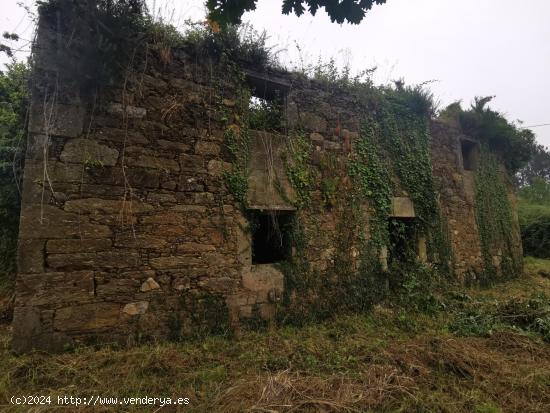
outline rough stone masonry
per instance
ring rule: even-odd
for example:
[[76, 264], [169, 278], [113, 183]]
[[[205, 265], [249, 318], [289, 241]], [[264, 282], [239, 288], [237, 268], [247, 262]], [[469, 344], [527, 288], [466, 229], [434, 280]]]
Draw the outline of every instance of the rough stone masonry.
[[[220, 102], [227, 117], [236, 115], [237, 86], [229, 78], [212, 85], [209, 66], [185, 50], [174, 50], [168, 64], [157, 58], [134, 72], [124, 84], [109, 85], [95, 101], [87, 97], [71, 70], [79, 65], [79, 48], [67, 48], [69, 33], [41, 19], [34, 55], [35, 64], [22, 199], [13, 345], [18, 352], [32, 349], [59, 350], [78, 343], [116, 342], [129, 343], [139, 337], [166, 339], [173, 333], [176, 313], [188, 296], [205, 293], [221, 298], [234, 324], [255, 314], [264, 319], [272, 318], [285, 286], [283, 275], [274, 261], [285, 258], [283, 250], [271, 257], [270, 243], [258, 245], [258, 259], [254, 260], [249, 216], [224, 183], [224, 174], [233, 167], [227, 148], [223, 123], [215, 113], [214, 102]], [[481, 270], [482, 260], [474, 209], [474, 168], [463, 158], [465, 141], [475, 152], [476, 140], [463, 135], [458, 127], [433, 120], [430, 125], [433, 172], [441, 208], [447, 219], [454, 274], [459, 278], [468, 272]], [[360, 122], [354, 101], [343, 93], [326, 91], [313, 82], [290, 73], [273, 71], [255, 72], [246, 67], [248, 81], [266, 90], [276, 89], [284, 93], [286, 122], [299, 125], [314, 149], [312, 164], [328, 153], [337, 159], [348, 155], [359, 135]], [[248, 212], [258, 211], [258, 226], [269, 228], [269, 216], [262, 213], [275, 211], [281, 217], [293, 215], [294, 192], [284, 172], [285, 134], [252, 130], [247, 195]], [[318, 207], [310, 212], [316, 220], [305, 220], [317, 234], [305, 251], [313, 267], [321, 271], [330, 265], [339, 233], [334, 210]], [[392, 203], [392, 216], [415, 219], [415, 208], [405, 191], [396, 190]], [[425, 240], [416, 240], [419, 258], [427, 261]], [[313, 191], [313, 206], [322, 204], [320, 190]], [[521, 254], [520, 238], [514, 248]]]

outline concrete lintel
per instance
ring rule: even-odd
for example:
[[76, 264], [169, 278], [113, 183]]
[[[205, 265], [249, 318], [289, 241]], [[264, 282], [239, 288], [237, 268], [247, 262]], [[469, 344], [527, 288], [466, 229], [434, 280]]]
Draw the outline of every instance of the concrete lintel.
[[413, 218], [417, 215], [415, 215], [414, 205], [411, 199], [407, 197], [393, 197], [391, 201], [392, 205], [392, 209], [390, 215], [391, 217], [404, 218]]

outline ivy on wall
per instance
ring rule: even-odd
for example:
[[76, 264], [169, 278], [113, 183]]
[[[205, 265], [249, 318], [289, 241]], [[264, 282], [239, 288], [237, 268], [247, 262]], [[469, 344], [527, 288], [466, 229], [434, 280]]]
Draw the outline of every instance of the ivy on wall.
[[514, 253], [512, 233], [511, 229], [514, 225], [512, 209], [508, 194], [508, 190], [505, 180], [505, 171], [502, 170], [496, 157], [486, 145], [482, 145], [480, 153], [480, 164], [475, 176], [475, 209], [484, 266], [484, 273], [480, 274], [482, 283], [488, 284], [494, 281], [499, 275], [505, 279], [519, 275], [521, 270], [521, 259]]

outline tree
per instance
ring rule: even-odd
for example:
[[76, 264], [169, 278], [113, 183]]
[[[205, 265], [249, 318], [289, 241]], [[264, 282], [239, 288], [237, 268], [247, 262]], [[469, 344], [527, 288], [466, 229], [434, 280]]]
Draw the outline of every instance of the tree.
[[0, 288], [6, 276], [16, 272], [15, 257], [17, 245], [20, 205], [20, 181], [22, 176], [25, 121], [28, 104], [28, 79], [29, 71], [28, 66], [22, 63], [7, 64], [7, 70], [0, 73]]
[[[332, 22], [343, 23], [346, 21], [353, 24], [359, 24], [374, 4], [384, 4], [387, 0], [282, 0], [282, 13], [287, 15], [293, 13], [299, 16], [303, 15], [307, 8], [309, 12], [314, 16], [320, 8], [324, 8]], [[245, 12], [255, 10], [256, 6], [257, 0], [206, 0], [206, 5], [209, 11], [208, 20], [214, 24], [225, 27], [229, 24], [240, 24], [242, 16]]]
[[545, 179], [550, 186], [550, 150], [541, 145], [537, 145], [534, 150], [532, 158], [525, 167], [520, 170], [517, 175], [518, 184], [521, 187], [532, 185], [535, 178]]

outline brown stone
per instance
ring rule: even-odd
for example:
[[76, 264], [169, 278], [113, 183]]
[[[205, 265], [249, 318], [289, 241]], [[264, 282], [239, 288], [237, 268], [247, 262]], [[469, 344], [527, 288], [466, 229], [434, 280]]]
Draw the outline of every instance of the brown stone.
[[190, 145], [184, 143], [172, 141], [162, 139], [158, 139], [160, 140], [157, 140], [157, 144], [161, 149], [166, 150], [181, 152], [186, 152], [190, 150]]
[[273, 290], [282, 292], [284, 287], [284, 276], [280, 271], [270, 264], [265, 264], [261, 265], [254, 265], [248, 269], [245, 269], [242, 274], [242, 283], [244, 288], [258, 294], [262, 302], [267, 302], [269, 298], [269, 293]]
[[238, 280], [233, 279], [228, 277], [214, 277], [205, 280], [201, 283], [204, 287], [213, 292], [220, 293], [228, 293], [234, 290], [238, 285]]
[[179, 166], [178, 162], [173, 159], [166, 158], [155, 156], [151, 156], [143, 154], [137, 154], [126, 157], [126, 161], [129, 166], [133, 166], [156, 169], [175, 172], [179, 171]]
[[47, 258], [47, 263], [50, 268], [59, 269], [102, 269], [129, 268], [138, 267], [141, 261], [138, 253], [134, 252], [128, 252], [112, 250], [110, 251], [91, 253], [54, 254], [49, 254]]
[[149, 234], [117, 234], [114, 245], [117, 247], [133, 248], [156, 249], [161, 250], [165, 248], [169, 243], [165, 238], [161, 237], [154, 236]]
[[67, 201], [64, 207], [65, 211], [70, 212], [77, 212], [81, 214], [99, 213], [100, 214], [127, 214], [148, 212], [154, 210], [153, 206], [134, 199], [109, 200], [98, 198], [88, 198], [86, 199], [79, 199]]
[[165, 257], [152, 258], [149, 261], [150, 266], [156, 269], [162, 269], [183, 268], [196, 265], [201, 263], [201, 260], [193, 257], [185, 256], [169, 256]]
[[151, 277], [150, 277], [141, 285], [140, 290], [142, 292], [148, 292], [148, 291], [160, 289], [160, 285]]
[[17, 263], [19, 273], [39, 273], [44, 271], [44, 263], [45, 257], [44, 252], [45, 240], [25, 239], [20, 240], [18, 248]]
[[33, 305], [37, 306], [44, 305], [58, 306], [62, 303], [66, 304], [71, 303], [82, 303], [94, 300], [94, 276], [92, 271], [78, 271], [68, 273], [60, 272], [56, 272], [36, 274], [22, 274], [18, 276], [16, 285], [17, 299], [16, 305]]
[[162, 212], [155, 214], [141, 217], [140, 222], [144, 224], [183, 224], [187, 221], [184, 215], [173, 212]]
[[195, 155], [181, 154], [178, 159], [182, 170], [186, 170], [201, 171], [204, 169], [204, 158], [201, 156]]
[[64, 239], [72, 237], [93, 238], [105, 238], [111, 236], [111, 231], [109, 226], [93, 224], [85, 217], [81, 215], [66, 212], [53, 206], [47, 205], [32, 205], [22, 207], [20, 223], [20, 239], [32, 239], [36, 238], [51, 239]]
[[211, 142], [198, 141], [195, 146], [195, 153], [201, 155], [218, 155], [220, 152], [220, 147], [218, 144]]
[[177, 245], [177, 252], [183, 252], [181, 253], [192, 252], [197, 252], [214, 251], [216, 248], [212, 245], [188, 242], [184, 242]]
[[70, 140], [65, 146], [60, 156], [61, 161], [69, 163], [82, 163], [91, 167], [114, 166], [117, 162], [119, 154], [119, 150], [98, 143], [95, 141], [88, 139], [79, 138]]
[[46, 251], [48, 254], [57, 253], [63, 253], [65, 254], [79, 252], [91, 252], [104, 251], [110, 249], [112, 246], [112, 241], [106, 238], [104, 239], [65, 239], [49, 240], [46, 245]]
[[146, 312], [149, 306], [149, 302], [145, 301], [138, 301], [140, 302], [131, 303], [127, 304], [123, 307], [122, 312], [131, 316], [133, 316], [143, 314]]
[[121, 306], [117, 303], [100, 302], [61, 308], [55, 312], [53, 325], [55, 330], [67, 332], [72, 331], [84, 332], [85, 331], [95, 331], [107, 328], [111, 328], [117, 326], [119, 322]]

